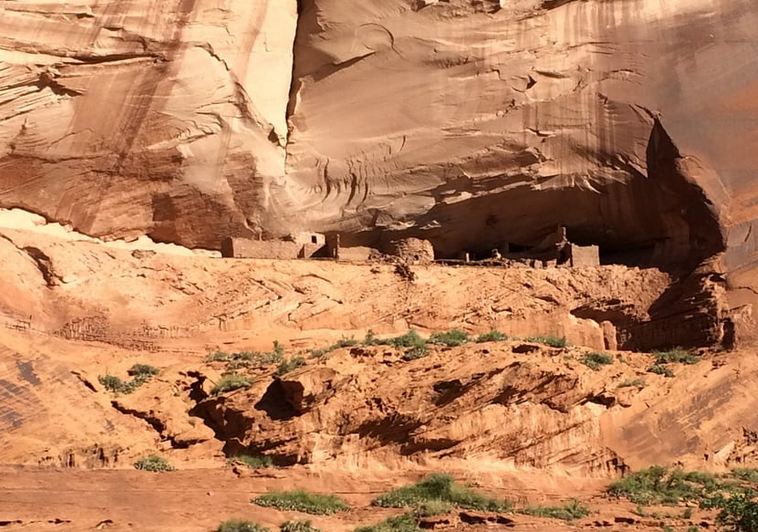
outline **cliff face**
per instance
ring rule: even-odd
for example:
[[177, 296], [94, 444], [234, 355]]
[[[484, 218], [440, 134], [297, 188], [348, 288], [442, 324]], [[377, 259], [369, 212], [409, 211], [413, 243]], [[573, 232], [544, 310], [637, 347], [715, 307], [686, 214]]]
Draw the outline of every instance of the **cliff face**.
[[599, 243], [608, 261], [636, 263], [693, 262], [728, 248], [733, 268], [755, 261], [755, 180], [758, 107], [758, 14], [750, 0], [595, 1], [395, 0], [356, 3], [345, 0], [305, 0], [297, 1], [183, 0], [158, 6], [144, 0], [124, 3], [80, 0], [58, 4], [0, 1], [0, 206], [21, 206], [95, 235], [115, 237], [146, 233], [160, 240], [217, 248], [222, 236], [307, 229], [343, 231], [347, 242], [371, 243], [378, 228], [431, 239], [440, 256], [453, 256], [461, 251], [484, 252], [503, 243], [528, 247], [558, 224], [566, 225], [573, 241]]

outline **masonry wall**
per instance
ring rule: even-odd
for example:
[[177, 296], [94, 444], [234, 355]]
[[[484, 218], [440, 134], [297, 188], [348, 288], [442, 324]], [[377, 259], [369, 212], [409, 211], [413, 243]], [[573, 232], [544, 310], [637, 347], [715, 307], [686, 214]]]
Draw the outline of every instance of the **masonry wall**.
[[579, 246], [571, 244], [571, 266], [576, 267], [580, 267], [599, 266], [600, 264], [599, 250], [598, 246]]

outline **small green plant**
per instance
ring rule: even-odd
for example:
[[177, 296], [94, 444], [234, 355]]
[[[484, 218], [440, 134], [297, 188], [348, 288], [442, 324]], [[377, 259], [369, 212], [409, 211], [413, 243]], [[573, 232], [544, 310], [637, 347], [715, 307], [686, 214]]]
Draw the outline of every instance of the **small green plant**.
[[700, 358], [694, 355], [689, 351], [680, 348], [677, 348], [666, 351], [656, 351], [652, 353], [656, 360], [656, 364], [681, 363], [691, 365], [699, 362]]
[[272, 467], [273, 463], [271, 457], [264, 455], [257, 455], [239, 454], [229, 458], [228, 461], [232, 463], [237, 463], [242, 464], [252, 469], [260, 469]]
[[520, 511], [526, 515], [570, 521], [586, 517], [590, 512], [589, 508], [585, 505], [581, 504], [578, 500], [572, 499], [571, 501], [561, 506], [535, 506], [526, 508]]
[[644, 380], [639, 378], [634, 379], [628, 379], [622, 382], [618, 386], [618, 388], [636, 387], [640, 389], [645, 387], [646, 384]]
[[677, 468], [670, 469], [662, 466], [651, 466], [651, 467], [631, 474], [611, 484], [608, 490], [610, 495], [625, 498], [636, 504], [645, 505], [654, 504], [675, 505], [681, 502], [694, 501], [701, 501], [720, 490], [729, 488], [729, 484], [720, 480], [712, 474], [695, 471], [688, 472]]
[[159, 472], [174, 471], [175, 469], [167, 460], [160, 456], [154, 455], [149, 455], [138, 460], [134, 463], [134, 467], [139, 470], [153, 472]]
[[545, 336], [531, 337], [526, 339], [526, 341], [536, 343], [540, 343], [551, 347], [560, 348], [564, 348], [568, 346], [567, 340], [563, 337], [552, 336]]
[[278, 367], [276, 373], [277, 375], [282, 376], [295, 370], [305, 365], [306, 363], [305, 358], [297, 356], [287, 360], [282, 361]]
[[737, 479], [755, 484], [758, 484], [758, 468], [733, 468], [730, 473], [731, 476]]
[[591, 369], [596, 371], [600, 369], [603, 365], [608, 365], [613, 364], [614, 360], [613, 356], [605, 353], [593, 352], [584, 355], [581, 360], [582, 363]]
[[454, 482], [453, 478], [449, 475], [443, 474], [433, 474], [415, 484], [393, 490], [375, 499], [372, 504], [382, 507], [417, 507], [422, 504], [432, 501], [446, 502], [453, 506], [470, 509], [488, 511], [498, 511], [503, 512], [511, 510], [512, 506], [509, 502], [488, 498]]
[[374, 525], [359, 527], [354, 530], [354, 532], [421, 532], [421, 530], [417, 524], [417, 519], [413, 513], [407, 513], [399, 516], [392, 517]]
[[426, 346], [419, 346], [411, 348], [405, 351], [403, 355], [403, 360], [408, 361], [416, 360], [417, 359], [422, 358], [428, 354], [428, 350]]
[[727, 494], [720, 493], [708, 500], [703, 502], [701, 506], [707, 509], [720, 509], [717, 519], [718, 523], [727, 529], [737, 532], [758, 532], [758, 500], [756, 492], [751, 489], [742, 488], [733, 491]]
[[375, 335], [374, 331], [370, 329], [369, 329], [366, 334], [362, 343], [366, 346], [370, 346], [377, 345], [379, 341]]
[[451, 329], [451, 330], [444, 332], [432, 334], [429, 339], [429, 343], [451, 347], [461, 346], [469, 342], [469, 334], [458, 329]]
[[285, 351], [283, 347], [277, 339], [273, 343], [273, 347], [272, 354], [280, 358], [284, 358]]
[[227, 520], [219, 525], [215, 532], [268, 532], [270, 530], [252, 521], [234, 520]]
[[476, 343], [497, 342], [504, 341], [508, 339], [507, 335], [506, 335], [501, 332], [496, 330], [489, 331], [491, 332], [480, 334], [476, 339]]
[[320, 530], [313, 526], [310, 521], [287, 521], [280, 526], [280, 532], [320, 532]]
[[339, 498], [333, 495], [311, 493], [303, 490], [296, 490], [294, 491], [271, 492], [252, 499], [252, 502], [260, 506], [276, 508], [282, 510], [289, 510], [302, 512], [317, 515], [327, 515], [339, 512], [347, 511], [351, 508]]
[[681, 518], [684, 519], [691, 519], [693, 514], [693, 509], [691, 508], [686, 508], [682, 513]]
[[212, 353], [206, 357], [206, 362], [226, 362], [231, 360], [231, 354], [221, 351], [217, 351]]
[[429, 500], [419, 504], [415, 509], [416, 515], [426, 517], [434, 516], [449, 513], [454, 507], [450, 502], [441, 500]]
[[668, 366], [661, 364], [655, 364], [648, 369], [648, 372], [651, 373], [661, 375], [668, 378], [673, 378], [675, 375], [673, 371]]
[[146, 379], [159, 374], [160, 373], [159, 369], [153, 366], [145, 364], [138, 364], [133, 365], [127, 372], [130, 376], [137, 378], [142, 378]]
[[212, 395], [220, 395], [220, 394], [236, 390], [249, 388], [251, 386], [251, 382], [245, 377], [236, 373], [229, 373], [231, 374], [224, 375], [214, 387], [211, 391]]
[[410, 330], [405, 334], [397, 337], [384, 339], [376, 339], [372, 337], [372, 345], [388, 345], [404, 350], [403, 359], [409, 361], [424, 357], [427, 353], [427, 341], [414, 330]]
[[135, 377], [128, 381], [125, 381], [114, 375], [107, 374], [98, 377], [98, 380], [105, 389], [114, 393], [128, 394], [132, 393], [147, 381], [150, 377]]

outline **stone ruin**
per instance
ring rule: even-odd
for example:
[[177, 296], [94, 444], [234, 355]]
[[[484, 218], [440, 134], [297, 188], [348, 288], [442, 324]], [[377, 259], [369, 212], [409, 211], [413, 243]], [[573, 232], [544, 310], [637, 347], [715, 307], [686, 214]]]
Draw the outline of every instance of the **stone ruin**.
[[283, 259], [311, 258], [320, 255], [327, 256], [327, 244], [325, 235], [318, 233], [299, 233], [282, 238], [270, 240], [233, 237], [226, 238], [222, 241], [221, 248], [222, 257], [227, 258]]

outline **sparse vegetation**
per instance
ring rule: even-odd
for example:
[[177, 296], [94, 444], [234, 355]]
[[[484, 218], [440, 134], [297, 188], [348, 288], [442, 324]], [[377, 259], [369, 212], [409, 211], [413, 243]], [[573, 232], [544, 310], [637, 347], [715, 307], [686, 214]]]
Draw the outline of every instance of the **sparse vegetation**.
[[252, 521], [234, 520], [229, 520], [220, 524], [216, 532], [268, 532], [270, 530]]
[[159, 374], [160, 373], [159, 369], [151, 365], [143, 364], [138, 363], [133, 365], [127, 372], [130, 376], [137, 378], [141, 378], [146, 379]]
[[691, 365], [699, 362], [700, 358], [689, 351], [680, 348], [676, 348], [666, 351], [656, 351], [652, 353], [656, 360], [655, 364], [681, 363]]
[[552, 336], [545, 336], [531, 337], [526, 339], [526, 341], [530, 342], [543, 344], [551, 347], [560, 348], [564, 348], [568, 346], [567, 340], [563, 337]]
[[99, 376], [98, 380], [105, 389], [113, 393], [128, 394], [132, 393], [149, 380], [152, 376], [157, 374], [160, 371], [151, 366], [139, 364], [135, 364], [129, 371], [129, 375], [133, 375], [130, 380], [124, 380], [117, 376], [109, 374]]
[[648, 372], [651, 373], [661, 375], [668, 378], [673, 378], [675, 375], [673, 371], [668, 366], [661, 364], [655, 364], [648, 369]]
[[321, 532], [318, 528], [314, 527], [310, 521], [287, 521], [280, 526], [280, 532]]
[[239, 454], [229, 458], [228, 461], [232, 463], [238, 463], [246, 466], [252, 469], [260, 469], [272, 467], [273, 463], [271, 457], [264, 455], [257, 455]]
[[613, 364], [614, 360], [613, 356], [606, 353], [595, 352], [591, 352], [584, 355], [581, 360], [582, 363], [591, 369], [596, 371], [600, 369], [602, 365], [608, 365]]
[[493, 330], [489, 332], [479, 335], [476, 339], [476, 343], [495, 342], [504, 341], [508, 339], [507, 335], [497, 330]]
[[134, 463], [134, 467], [139, 470], [153, 472], [162, 472], [173, 471], [176, 469], [164, 458], [157, 455], [149, 455], [138, 460]]
[[433, 474], [413, 485], [396, 489], [385, 494], [373, 501], [374, 505], [382, 507], [409, 507], [414, 508], [433, 501], [444, 502], [456, 507], [478, 510], [503, 512], [512, 510], [512, 506], [509, 502], [493, 499], [477, 493], [464, 486], [457, 484], [451, 476], [444, 474]]
[[251, 386], [251, 382], [245, 377], [236, 373], [231, 373], [226, 375], [225, 375], [216, 383], [211, 392], [214, 395], [220, 395], [220, 394], [236, 390], [249, 388]]
[[654, 504], [675, 505], [680, 502], [694, 501], [702, 502], [720, 490], [729, 489], [735, 484], [731, 482], [722, 480], [712, 474], [694, 471], [689, 472], [676, 468], [668, 468], [660, 466], [651, 467], [628, 475], [624, 478], [612, 483], [608, 490], [610, 495], [625, 498], [637, 504], [644, 505]]
[[561, 506], [534, 506], [526, 508], [520, 511], [526, 515], [570, 521], [586, 517], [590, 512], [589, 507], [580, 503], [577, 499], [572, 499], [571, 501]]
[[404, 351], [403, 359], [409, 361], [424, 357], [427, 353], [427, 340], [420, 336], [418, 332], [414, 330], [410, 330], [405, 334], [394, 338], [378, 339], [373, 337], [373, 332], [370, 340], [372, 345], [389, 345]]
[[644, 388], [646, 384], [644, 380], [640, 378], [630, 379], [625, 380], [618, 385], [618, 388], [634, 387], [639, 388]]
[[350, 508], [346, 503], [339, 498], [333, 495], [312, 493], [302, 490], [296, 490], [294, 491], [272, 492], [254, 498], [251, 502], [260, 506], [276, 508], [282, 510], [292, 510], [317, 515], [326, 515], [349, 510]]
[[429, 343], [451, 347], [461, 346], [469, 342], [469, 334], [458, 329], [452, 329], [448, 331], [432, 334], [429, 339]]
[[758, 468], [735, 468], [731, 470], [731, 476], [742, 481], [746, 481], [751, 483], [758, 484]]
[[737, 532], [758, 532], [758, 495], [754, 490], [746, 488], [740, 488], [726, 495], [719, 493], [701, 505], [705, 508], [714, 508], [720, 510], [717, 520], [719, 524], [727, 530], [731, 530]]
[[356, 528], [354, 532], [420, 532], [421, 529], [417, 526], [417, 518], [411, 513], [407, 513], [402, 515], [389, 518], [375, 525], [365, 526]]
[[276, 372], [278, 376], [282, 376], [295, 370], [305, 365], [306, 363], [305, 358], [298, 356], [282, 361], [278, 367]]

